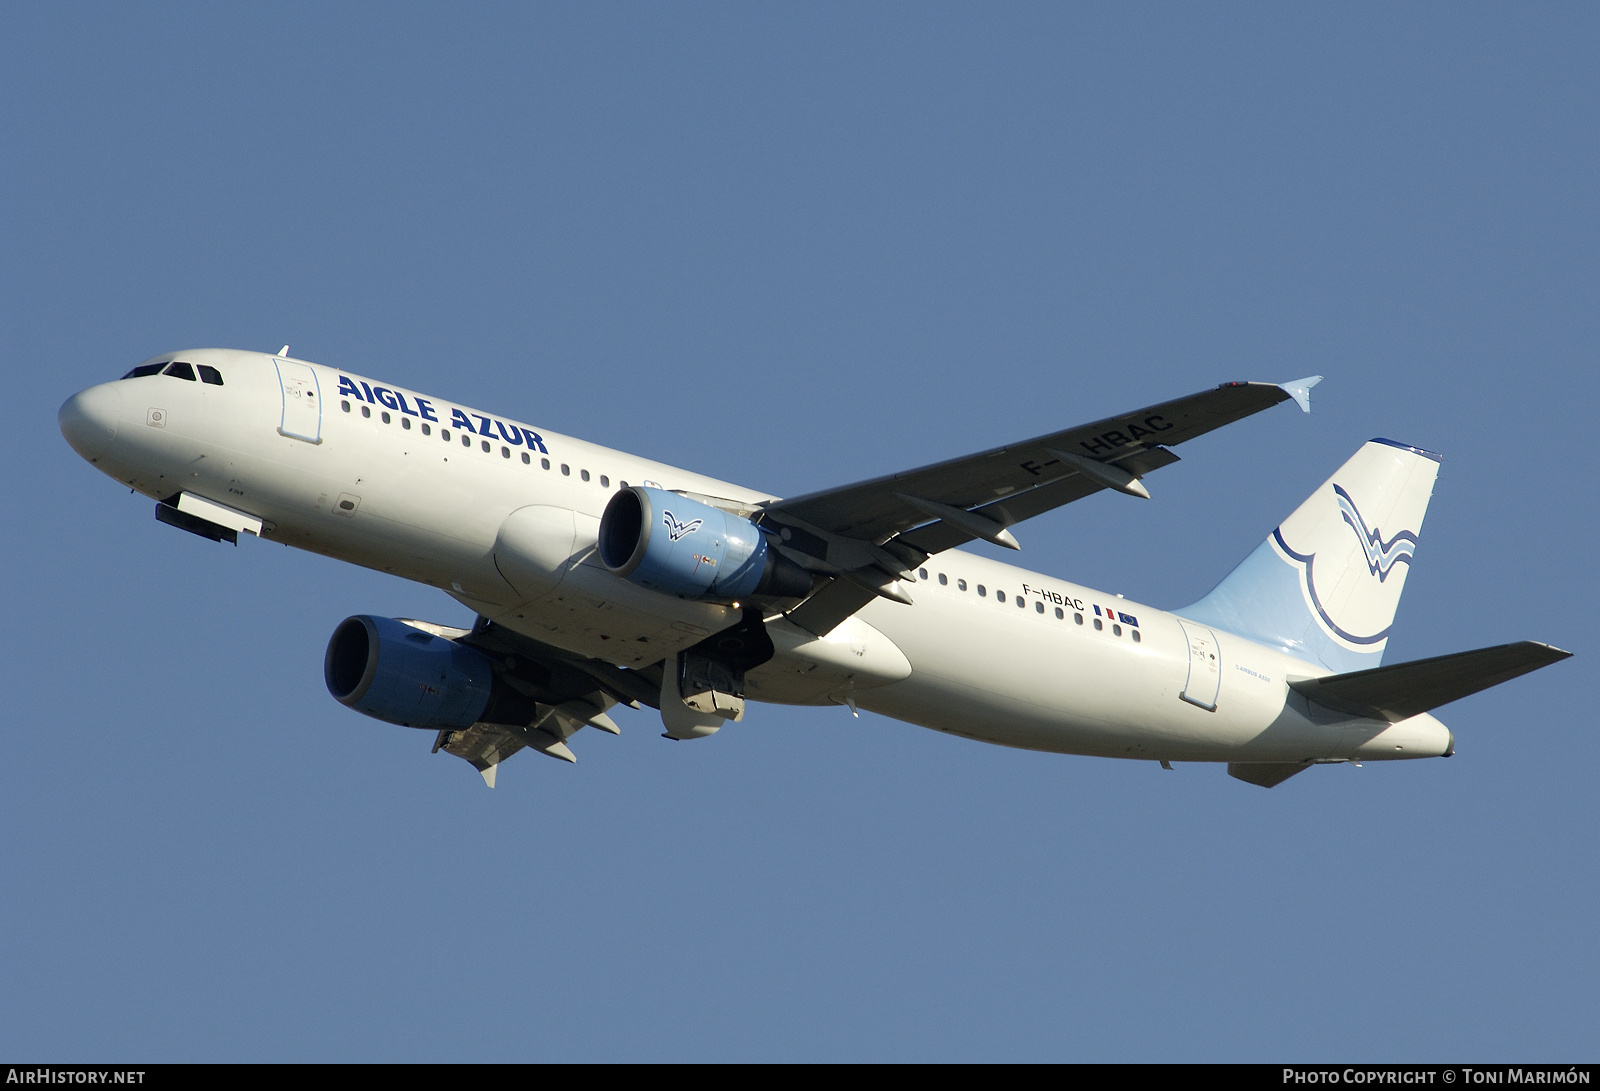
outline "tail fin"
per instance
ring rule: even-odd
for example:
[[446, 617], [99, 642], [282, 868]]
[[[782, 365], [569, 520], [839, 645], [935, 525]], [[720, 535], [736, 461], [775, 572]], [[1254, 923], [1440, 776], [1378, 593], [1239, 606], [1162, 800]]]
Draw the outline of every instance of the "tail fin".
[[1176, 613], [1212, 627], [1273, 646], [1339, 673], [1368, 669], [1380, 664], [1438, 470], [1439, 456], [1388, 440], [1369, 441], [1203, 599]]

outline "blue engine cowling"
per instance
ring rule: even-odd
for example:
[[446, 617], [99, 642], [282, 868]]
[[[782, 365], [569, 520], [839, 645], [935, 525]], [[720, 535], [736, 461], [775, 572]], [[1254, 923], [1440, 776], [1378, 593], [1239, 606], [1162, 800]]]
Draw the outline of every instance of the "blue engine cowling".
[[361, 615], [347, 618], [334, 632], [325, 655], [325, 681], [331, 694], [344, 705], [376, 718], [403, 726], [434, 729], [465, 729], [483, 717], [495, 685], [489, 658], [473, 649], [389, 618]]
[[747, 519], [661, 489], [636, 485], [615, 493], [604, 511], [599, 532], [599, 555], [608, 570], [642, 586], [684, 598], [714, 602], [734, 602], [755, 596], [802, 597], [811, 591], [810, 573], [771, 548], [761, 530]]

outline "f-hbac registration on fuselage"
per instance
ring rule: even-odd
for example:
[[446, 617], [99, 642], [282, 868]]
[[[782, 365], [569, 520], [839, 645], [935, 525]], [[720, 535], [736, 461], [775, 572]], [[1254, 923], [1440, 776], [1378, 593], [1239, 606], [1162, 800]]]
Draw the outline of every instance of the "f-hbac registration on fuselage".
[[478, 615], [471, 630], [363, 614], [336, 628], [323, 662], [329, 691], [345, 705], [392, 723], [434, 731], [434, 746], [470, 761], [492, 786], [498, 764], [523, 747], [575, 761], [567, 740], [584, 726], [615, 733], [614, 706], [658, 708], [668, 739], [701, 738], [744, 716], [747, 701], [858, 707], [971, 739], [1036, 750], [1161, 761], [1227, 762], [1233, 776], [1268, 787], [1315, 763], [1450, 756], [1454, 739], [1428, 710], [1567, 656], [1530, 641], [1384, 667], [1380, 663], [1437, 471], [1437, 456], [1387, 439], [1368, 442], [1204, 599], [1171, 613], [959, 550], [978, 538], [1016, 549], [1011, 526], [1104, 488], [1147, 499], [1142, 478], [1177, 460], [1173, 446], [1292, 398], [1308, 411], [1312, 379], [1289, 384], [1237, 383], [929, 467], [783, 499], [287, 355], [276, 355], [209, 349], [162, 355], [66, 401], [59, 422], [72, 448], [106, 474], [155, 499], [160, 520], [220, 542], [247, 532], [439, 587]]

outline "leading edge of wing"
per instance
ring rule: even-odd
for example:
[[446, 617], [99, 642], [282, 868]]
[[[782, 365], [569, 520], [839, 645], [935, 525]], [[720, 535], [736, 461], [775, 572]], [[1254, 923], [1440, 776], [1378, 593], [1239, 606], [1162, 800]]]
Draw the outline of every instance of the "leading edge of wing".
[[780, 518], [786, 514], [827, 532], [878, 542], [930, 521], [925, 511], [907, 503], [897, 493], [967, 510], [1005, 503], [1006, 499], [1069, 479], [1074, 482], [1019, 506], [1008, 521], [1012, 523], [1102, 489], [1050, 452], [1064, 450], [1096, 461], [1122, 464], [1131, 458], [1140, 473], [1177, 460], [1175, 456], [1150, 457], [1148, 453], [1186, 441], [1290, 399], [1291, 393], [1276, 383], [1236, 382], [1076, 427], [906, 471], [774, 502], [764, 510]]

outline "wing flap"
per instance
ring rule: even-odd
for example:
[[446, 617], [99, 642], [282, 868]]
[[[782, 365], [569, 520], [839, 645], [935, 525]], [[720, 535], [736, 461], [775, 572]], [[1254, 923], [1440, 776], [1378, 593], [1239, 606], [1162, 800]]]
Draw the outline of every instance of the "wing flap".
[[819, 637], [825, 636], [840, 624], [878, 596], [875, 592], [849, 580], [834, 579], [786, 615], [790, 621]]
[[527, 745], [512, 731], [499, 725], [478, 723], [464, 729], [441, 731], [435, 745], [435, 752], [442, 749], [469, 762], [483, 776], [490, 789], [495, 786], [494, 771], [501, 762]]
[[1538, 642], [1524, 641], [1338, 675], [1292, 682], [1289, 687], [1319, 704], [1347, 714], [1397, 722], [1441, 706], [1570, 657], [1572, 653]]

